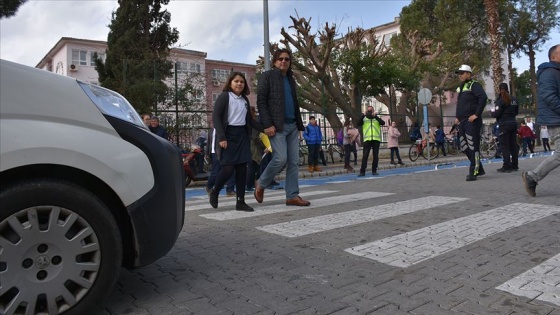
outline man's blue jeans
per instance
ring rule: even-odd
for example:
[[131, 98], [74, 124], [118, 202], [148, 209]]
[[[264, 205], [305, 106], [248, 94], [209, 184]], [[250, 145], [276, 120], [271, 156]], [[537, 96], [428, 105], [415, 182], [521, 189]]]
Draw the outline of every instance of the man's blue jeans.
[[549, 139], [555, 142], [555, 149], [554, 154], [548, 157], [539, 164], [536, 169], [528, 172], [531, 177], [537, 182], [545, 178], [548, 174], [550, 172], [560, 166], [560, 126], [548, 126], [547, 128], [549, 132]]
[[264, 188], [270, 185], [274, 179], [274, 177], [286, 166], [286, 174], [285, 185], [286, 199], [291, 199], [299, 195], [298, 173], [299, 171], [298, 165], [299, 155], [299, 132], [295, 123], [290, 124], [284, 124], [284, 127], [282, 131], [277, 131], [275, 135], [269, 138], [273, 152], [272, 159], [260, 177], [259, 182], [260, 187]]

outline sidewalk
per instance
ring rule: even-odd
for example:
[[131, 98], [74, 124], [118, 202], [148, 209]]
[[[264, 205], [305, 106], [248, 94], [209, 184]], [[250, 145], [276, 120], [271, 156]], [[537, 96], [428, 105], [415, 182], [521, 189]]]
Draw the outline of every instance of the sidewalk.
[[[401, 168], [422, 166], [444, 164], [459, 162], [468, 160], [466, 156], [461, 153], [454, 155], [440, 156], [430, 161], [420, 156], [417, 161], [413, 162], [408, 158], [408, 152], [409, 146], [400, 148], [400, 155], [402, 160], [405, 165], [394, 165], [390, 164], [390, 150], [385, 148], [380, 150], [379, 157], [378, 171], [380, 171]], [[310, 173], [307, 168], [307, 164], [300, 167], [299, 178], [310, 178], [324, 176], [329, 176], [355, 173], [357, 175], [361, 166], [362, 156], [362, 151], [359, 149], [358, 154], [357, 165], [354, 165], [353, 158], [353, 154], [351, 154], [351, 166], [355, 169], [352, 171], [348, 171], [343, 168], [344, 162], [338, 160], [336, 155], [335, 157], [335, 161], [333, 164], [328, 156], [327, 166], [319, 165], [322, 170], [319, 172]], [[372, 155], [370, 152], [366, 174], [371, 173]], [[277, 180], [283, 180], [285, 177], [283, 172], [276, 177]]]

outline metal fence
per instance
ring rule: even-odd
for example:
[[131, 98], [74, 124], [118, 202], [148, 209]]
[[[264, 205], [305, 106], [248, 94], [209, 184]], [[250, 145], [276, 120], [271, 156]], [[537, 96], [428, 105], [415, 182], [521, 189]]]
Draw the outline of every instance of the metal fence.
[[[212, 134], [212, 129], [210, 126], [212, 111], [184, 112], [179, 111], [178, 116], [184, 117], [177, 126], [174, 118], [165, 119], [177, 114], [174, 110], [159, 112], [161, 123], [167, 130], [171, 141], [183, 149], [189, 149], [203, 132], [206, 134], [208, 144], [211, 144]], [[399, 144], [411, 144], [409, 136], [411, 128], [415, 121], [411, 120], [409, 116], [393, 115], [393, 119], [397, 122], [397, 129], [400, 131]], [[337, 145], [336, 135], [338, 130], [331, 127], [326, 120], [317, 115], [323, 138], [323, 146], [325, 150], [331, 144]], [[442, 128], [446, 135], [449, 134], [455, 119], [455, 116], [445, 116], [443, 117], [430, 117], [430, 130], [433, 131], [437, 125], [442, 125]], [[382, 142], [381, 147], [386, 147], [388, 129], [390, 125], [389, 115], [386, 115], [381, 117], [386, 121], [385, 125], [381, 127], [382, 133]], [[484, 118], [483, 123], [482, 135], [487, 135], [491, 133], [494, 123], [494, 118]], [[194, 113], [198, 115], [197, 119], [189, 119], [189, 115]], [[418, 123], [422, 129], [423, 124], [422, 117], [420, 117]], [[525, 117], [521, 117], [517, 120], [521, 121]], [[306, 113], [308, 117], [312, 113]], [[305, 145], [304, 140], [300, 144]], [[362, 127], [355, 127], [359, 129]]]

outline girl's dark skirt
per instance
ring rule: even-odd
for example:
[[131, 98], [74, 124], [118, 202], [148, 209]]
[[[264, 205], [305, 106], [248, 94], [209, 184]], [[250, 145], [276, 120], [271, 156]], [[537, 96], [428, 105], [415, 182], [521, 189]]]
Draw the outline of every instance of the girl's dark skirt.
[[251, 161], [251, 154], [249, 138], [247, 134], [246, 126], [234, 126], [228, 125], [226, 129], [227, 148], [221, 150], [220, 163], [222, 165], [234, 165], [246, 163]]

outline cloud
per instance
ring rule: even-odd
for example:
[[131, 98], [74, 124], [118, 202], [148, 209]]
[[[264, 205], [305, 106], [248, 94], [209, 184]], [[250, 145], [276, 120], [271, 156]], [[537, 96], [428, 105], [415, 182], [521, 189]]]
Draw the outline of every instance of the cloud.
[[[224, 59], [228, 56], [245, 54], [245, 49], [241, 51], [243, 43], [260, 41], [263, 33], [262, 12], [262, 3], [257, 1], [173, 1], [169, 4], [168, 9], [172, 16], [172, 26], [177, 28], [180, 33], [179, 44], [184, 48], [208, 52], [208, 59]], [[245, 62], [245, 60], [235, 59], [239, 62]]]
[[61, 37], [73, 37], [100, 40], [106, 40], [112, 11], [116, 6], [116, 1], [29, 1], [21, 6], [16, 16], [9, 19], [4, 19], [0, 21], [1, 46], [0, 53], [1, 58], [15, 61], [32, 66], [36, 65]]

